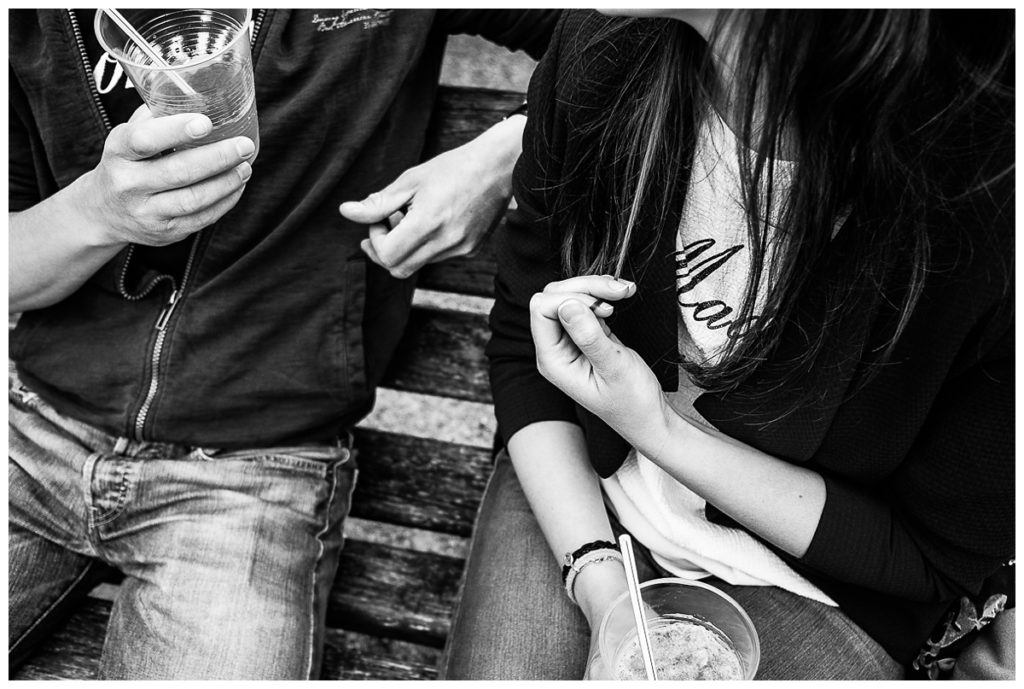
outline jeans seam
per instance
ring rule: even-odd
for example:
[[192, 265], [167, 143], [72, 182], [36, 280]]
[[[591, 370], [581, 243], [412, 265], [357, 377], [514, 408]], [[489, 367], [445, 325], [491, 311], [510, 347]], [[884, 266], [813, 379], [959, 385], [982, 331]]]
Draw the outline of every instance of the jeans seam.
[[23, 642], [47, 617], [77, 586], [86, 576], [94, 566], [91, 562], [84, 567], [82, 571], [64, 590], [37, 618], [17, 639], [10, 644], [9, 653], [13, 652], [21, 642]]
[[101, 455], [98, 451], [90, 454], [83, 466], [82, 472], [84, 497], [88, 512], [88, 529], [87, 538], [95, 548], [95, 543], [93, 538], [96, 526], [95, 519], [95, 515], [96, 511], [93, 505], [92, 486], [92, 477], [94, 472], [95, 466]]
[[312, 679], [313, 662], [315, 654], [315, 645], [317, 616], [317, 606], [319, 567], [325, 552], [324, 537], [330, 528], [331, 520], [331, 511], [336, 495], [338, 479], [336, 471], [339, 465], [332, 468], [330, 475], [330, 489], [325, 506], [323, 526], [316, 536], [318, 549], [311, 576], [311, 599], [309, 609], [309, 626], [307, 664], [305, 675], [307, 679]]
[[[117, 518], [122, 512], [127, 501], [127, 497], [130, 487], [129, 471], [122, 467], [120, 483], [118, 491], [117, 501], [112, 509], [103, 513], [103, 516], [98, 519], [93, 519], [93, 526], [97, 527], [105, 525]], [[90, 504], [90, 509], [99, 512], [99, 509]], [[91, 479], [90, 481], [90, 494], [91, 492]]]

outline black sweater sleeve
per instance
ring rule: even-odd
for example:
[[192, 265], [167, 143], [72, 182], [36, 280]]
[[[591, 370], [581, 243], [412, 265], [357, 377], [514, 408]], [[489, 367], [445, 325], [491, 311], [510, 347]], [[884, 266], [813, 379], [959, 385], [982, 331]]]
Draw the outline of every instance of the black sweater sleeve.
[[551, 47], [539, 64], [530, 82], [528, 97], [531, 107], [523, 138], [523, 153], [514, 170], [513, 191], [517, 208], [509, 213], [505, 227], [496, 235], [497, 271], [495, 282], [495, 303], [490, 315], [491, 337], [486, 352], [490, 360], [490, 377], [499, 429], [505, 441], [521, 428], [538, 421], [549, 420], [577, 421], [574, 402], [541, 376], [536, 367], [536, 356], [529, 325], [529, 303], [532, 296], [550, 282], [561, 279], [559, 264], [559, 236], [547, 214], [552, 205], [550, 180], [559, 178], [561, 163], [557, 152], [564, 150], [563, 129], [559, 125], [561, 106], [554, 90], [558, 61], [558, 38], [563, 27], [560, 22]]
[[514, 51], [521, 49], [535, 59], [540, 59], [548, 45], [562, 10], [494, 10], [441, 10], [439, 18], [447, 34], [471, 34], [480, 36]]
[[824, 472], [827, 494], [822, 518], [802, 563], [840, 581], [911, 601], [941, 601], [976, 592], [982, 581], [1014, 553], [1014, 361], [1012, 328], [1008, 328], [983, 361], [947, 380], [934, 399], [910, 451], [882, 485], [873, 490]]

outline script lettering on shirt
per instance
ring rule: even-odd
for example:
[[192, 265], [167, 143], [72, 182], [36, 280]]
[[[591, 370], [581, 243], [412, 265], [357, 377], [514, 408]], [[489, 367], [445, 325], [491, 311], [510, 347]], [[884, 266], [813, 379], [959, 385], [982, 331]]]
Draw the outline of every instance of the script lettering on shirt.
[[683, 297], [694, 290], [696, 286], [720, 268], [735, 255], [744, 249], [744, 245], [735, 245], [697, 260], [706, 252], [715, 247], [716, 239], [706, 238], [691, 243], [675, 253], [677, 286], [677, 300], [681, 307], [693, 310], [691, 316], [694, 321], [702, 323], [710, 330], [728, 329], [725, 334], [731, 339], [739, 337], [752, 326], [757, 317], [752, 316], [741, 321], [727, 319], [734, 312], [734, 308], [719, 299], [709, 299], [698, 301], [691, 301]]
[[[94, 81], [100, 95], [111, 93], [125, 74], [121, 65], [109, 53], [104, 52], [97, 62], [93, 71]], [[124, 78], [124, 88], [135, 88], [130, 79]]]
[[359, 22], [364, 30], [370, 29], [390, 23], [391, 10], [361, 9], [348, 9], [334, 15], [323, 15], [319, 13], [314, 13], [312, 20], [317, 32], [329, 32], [349, 26]]

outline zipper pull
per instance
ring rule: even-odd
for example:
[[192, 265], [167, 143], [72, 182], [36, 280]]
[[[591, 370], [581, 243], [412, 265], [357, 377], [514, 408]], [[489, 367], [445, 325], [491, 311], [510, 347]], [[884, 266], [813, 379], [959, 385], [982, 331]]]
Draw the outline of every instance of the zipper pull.
[[179, 300], [180, 294], [178, 290], [174, 290], [171, 294], [168, 302], [161, 313], [155, 325], [155, 329], [162, 332], [165, 328], [176, 305]]

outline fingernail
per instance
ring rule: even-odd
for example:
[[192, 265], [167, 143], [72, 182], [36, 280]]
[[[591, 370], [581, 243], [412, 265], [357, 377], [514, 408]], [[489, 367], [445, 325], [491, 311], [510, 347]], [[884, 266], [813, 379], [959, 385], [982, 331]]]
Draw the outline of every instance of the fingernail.
[[607, 311], [609, 312], [614, 310], [614, 307], [610, 304], [600, 299], [596, 299], [589, 309], [595, 313], [599, 310]]
[[559, 305], [558, 310], [559, 316], [566, 321], [571, 321], [583, 315], [586, 309], [582, 303], [577, 300], [569, 300]]
[[237, 139], [236, 145], [236, 149], [240, 157], [246, 158], [253, 154], [255, 150], [255, 145], [253, 141], [245, 137]]
[[252, 174], [252, 166], [248, 163], [242, 163], [237, 169], [242, 182], [244, 183], [248, 181]]
[[626, 292], [629, 288], [629, 284], [619, 280], [613, 280], [608, 287], [613, 290], [619, 292]]
[[199, 138], [207, 135], [212, 129], [212, 124], [207, 118], [201, 117], [197, 117], [186, 123], [185, 130], [188, 134], [194, 138]]

